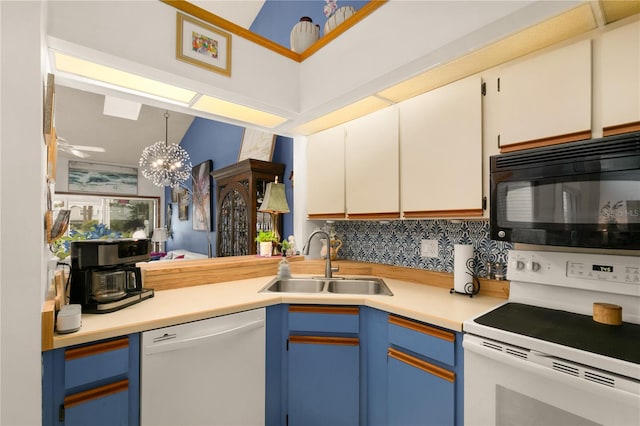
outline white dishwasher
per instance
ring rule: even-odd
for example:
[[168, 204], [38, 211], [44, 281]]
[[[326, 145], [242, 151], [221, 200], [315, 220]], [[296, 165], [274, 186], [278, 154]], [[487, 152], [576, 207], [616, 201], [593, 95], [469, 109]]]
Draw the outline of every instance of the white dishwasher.
[[265, 308], [252, 310], [149, 331], [142, 333], [141, 386], [141, 425], [263, 425], [265, 420]]

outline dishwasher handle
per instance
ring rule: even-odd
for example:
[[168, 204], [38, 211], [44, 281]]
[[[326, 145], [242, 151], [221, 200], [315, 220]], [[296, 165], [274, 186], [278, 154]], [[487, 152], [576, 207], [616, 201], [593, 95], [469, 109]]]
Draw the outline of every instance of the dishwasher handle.
[[193, 337], [184, 339], [174, 338], [169, 337], [174, 335], [169, 335], [166, 340], [153, 344], [144, 347], [144, 355], [150, 355], [172, 351], [173, 351], [202, 344], [220, 337], [226, 337], [261, 328], [265, 326], [265, 322], [263, 318], [252, 322], [245, 323], [235, 327], [213, 333]]

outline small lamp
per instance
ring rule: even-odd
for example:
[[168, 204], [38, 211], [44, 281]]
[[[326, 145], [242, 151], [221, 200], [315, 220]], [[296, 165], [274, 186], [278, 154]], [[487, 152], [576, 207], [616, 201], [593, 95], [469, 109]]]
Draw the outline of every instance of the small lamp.
[[285, 185], [278, 182], [278, 178], [276, 175], [275, 182], [267, 183], [267, 186], [263, 202], [258, 210], [261, 212], [265, 212], [270, 213], [272, 220], [272, 230], [274, 233], [276, 241], [280, 243], [280, 236], [278, 230], [278, 215], [282, 213], [289, 213], [290, 211], [286, 198], [285, 191]]
[[155, 228], [153, 234], [152, 238], [152, 242], [154, 242], [154, 252], [164, 252], [164, 245], [168, 238], [167, 228]]

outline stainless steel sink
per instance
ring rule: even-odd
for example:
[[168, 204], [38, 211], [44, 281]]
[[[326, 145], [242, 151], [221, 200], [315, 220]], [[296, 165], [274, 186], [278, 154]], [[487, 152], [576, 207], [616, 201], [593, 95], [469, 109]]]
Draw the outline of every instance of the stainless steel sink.
[[392, 293], [383, 281], [379, 279], [374, 278], [372, 279], [348, 279], [332, 281], [329, 281], [326, 288], [328, 293], [349, 294], [358, 294], [381, 295], [392, 295]]
[[275, 292], [284, 292], [307, 293], [318, 293], [322, 292], [325, 284], [325, 282], [320, 280], [316, 280], [312, 278], [302, 278], [300, 279], [291, 278], [287, 279], [277, 279], [271, 282], [264, 291]]
[[329, 279], [322, 277], [314, 277], [310, 278], [277, 278], [268, 283], [260, 292], [285, 293], [299, 293], [352, 294], [383, 295], [392, 296], [392, 293], [382, 279], [376, 278], [350, 278], [336, 277]]

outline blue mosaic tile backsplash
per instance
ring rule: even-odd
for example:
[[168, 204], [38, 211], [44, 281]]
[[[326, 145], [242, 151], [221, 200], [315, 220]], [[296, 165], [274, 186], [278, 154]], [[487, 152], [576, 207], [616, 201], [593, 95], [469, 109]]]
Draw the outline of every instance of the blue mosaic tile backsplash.
[[[490, 240], [489, 235], [489, 224], [487, 220], [462, 221], [440, 220], [401, 220], [385, 222], [365, 221], [338, 221], [327, 225], [344, 244], [338, 252], [338, 258], [453, 273], [454, 268], [454, 244], [471, 244], [474, 248], [474, 257], [476, 261], [476, 275], [486, 276], [486, 262], [506, 264], [508, 250], [513, 248], [512, 244]], [[435, 258], [422, 258], [420, 252], [422, 239], [437, 240], [439, 257]]]

